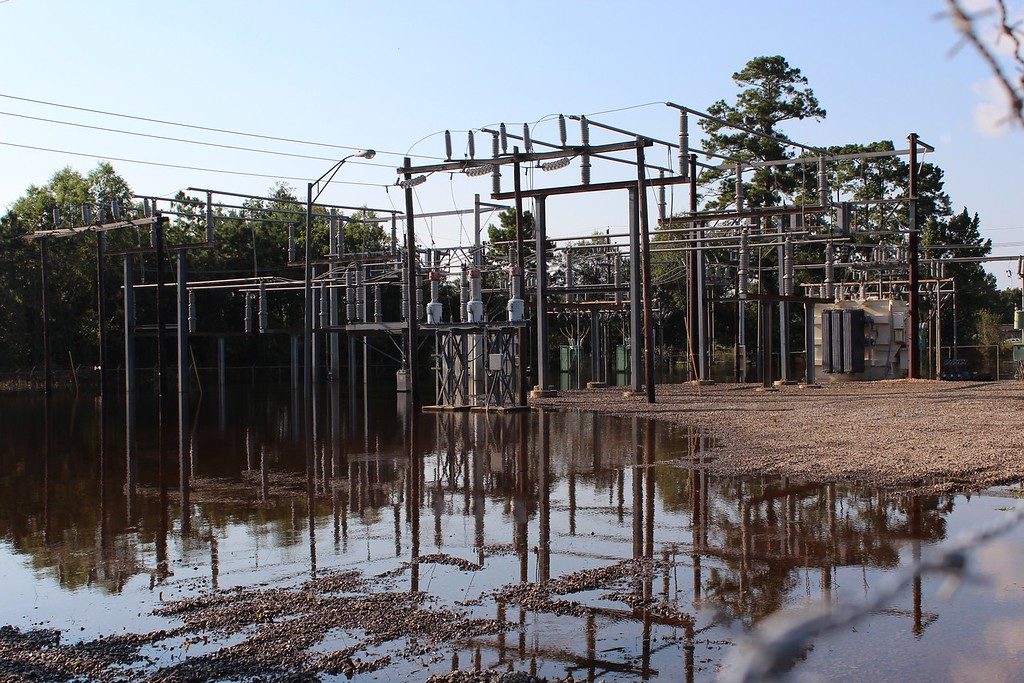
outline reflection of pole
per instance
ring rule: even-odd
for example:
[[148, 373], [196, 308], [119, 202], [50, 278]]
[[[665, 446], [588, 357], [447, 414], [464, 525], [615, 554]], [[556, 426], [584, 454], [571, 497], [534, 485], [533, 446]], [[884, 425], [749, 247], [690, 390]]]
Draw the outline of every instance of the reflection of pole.
[[409, 483], [407, 507], [407, 515], [409, 520], [411, 541], [410, 546], [410, 591], [419, 592], [420, 519], [421, 493], [421, 475], [422, 463], [416, 454], [416, 431], [417, 413], [413, 399], [413, 392], [409, 391], [409, 405], [406, 411], [406, 427], [407, 467]]
[[[919, 564], [921, 557], [921, 514], [920, 499], [915, 495], [910, 501], [910, 524], [913, 540], [912, 545], [913, 561]], [[914, 619], [913, 632], [914, 636], [919, 638], [923, 632], [922, 614], [922, 578], [920, 572], [913, 577], [913, 615]]]
[[639, 420], [636, 416], [632, 418], [632, 429], [634, 446], [632, 476], [633, 512], [633, 559], [641, 558], [643, 552], [643, 470], [641, 466], [643, 461], [641, 453], [642, 446], [639, 435]]
[[541, 410], [538, 415], [539, 426], [540, 450], [539, 487], [541, 496], [539, 513], [540, 521], [538, 549], [538, 582], [548, 581], [550, 574], [550, 492], [551, 484], [549, 426], [546, 411]]
[[654, 533], [654, 509], [655, 503], [654, 499], [655, 493], [654, 468], [655, 458], [655, 422], [649, 418], [645, 425], [645, 444], [644, 448], [646, 477], [645, 482], [645, 517], [646, 521], [645, 538], [645, 557], [653, 559]]

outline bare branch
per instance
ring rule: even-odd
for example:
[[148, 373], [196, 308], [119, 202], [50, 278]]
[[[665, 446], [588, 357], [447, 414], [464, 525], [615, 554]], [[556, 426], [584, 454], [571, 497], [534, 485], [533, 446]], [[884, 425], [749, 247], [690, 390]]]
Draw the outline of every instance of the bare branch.
[[1014, 59], [1021, 70], [1021, 75], [1015, 82], [1008, 69], [998, 59], [994, 48], [988, 45], [979, 35], [977, 28], [978, 20], [987, 15], [992, 14], [991, 10], [971, 15], [964, 10], [958, 0], [947, 0], [949, 8], [948, 16], [954, 27], [967, 43], [971, 44], [986, 63], [1008, 97], [1010, 106], [1008, 117], [1024, 127], [1024, 57], [1021, 50], [1021, 41], [1016, 29], [1010, 22], [1005, 0], [995, 0], [999, 16], [998, 27], [1001, 36], [1008, 38], [1014, 47]]

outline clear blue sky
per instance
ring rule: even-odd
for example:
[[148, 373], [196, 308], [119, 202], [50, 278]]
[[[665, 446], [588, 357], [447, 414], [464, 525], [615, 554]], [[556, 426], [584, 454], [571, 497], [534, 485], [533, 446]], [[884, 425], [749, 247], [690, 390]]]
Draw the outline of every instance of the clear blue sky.
[[[944, 167], [953, 204], [981, 213], [984, 231], [997, 243], [1024, 241], [1019, 204], [1024, 130], [995, 135], [981, 130], [974, 117], [990, 73], [971, 50], [948, 55], [957, 38], [947, 22], [935, 17], [945, 4], [939, 0], [887, 2], [556, 2], [485, 3], [198, 1], [168, 2], [9, 0], [0, 3], [0, 93], [215, 127], [381, 150], [373, 165], [347, 165], [338, 178], [377, 186], [333, 185], [323, 199], [339, 203], [385, 207], [402, 204], [399, 192], [381, 187], [392, 183], [403, 152], [441, 157], [444, 140], [436, 132], [536, 120], [553, 113], [593, 113], [668, 99], [701, 108], [737, 92], [730, 76], [754, 55], [781, 54], [803, 71], [829, 115], [824, 122], [799, 122], [786, 129], [793, 138], [817, 145], [904, 138], [913, 130], [938, 148], [930, 159]], [[331, 162], [216, 149], [0, 116], [0, 142], [167, 163], [300, 178], [317, 177]], [[0, 111], [171, 136], [331, 157], [345, 151], [219, 135], [60, 109], [0, 98]], [[190, 185], [262, 194], [273, 180], [113, 162], [138, 193], [168, 195]], [[87, 171], [97, 160], [0, 145], [0, 209], [66, 164]], [[609, 194], [549, 202], [551, 233], [574, 234], [626, 223], [625, 197]], [[425, 211], [465, 207], [474, 192], [489, 193], [489, 180], [435, 175], [416, 191]], [[677, 117], [661, 104], [600, 115], [599, 120], [671, 140]], [[421, 239], [443, 245], [460, 241], [463, 228], [457, 220], [438, 221], [420, 227]], [[629, 167], [597, 170], [595, 180], [629, 176]], [[555, 140], [556, 128], [550, 120], [537, 126], [536, 137]], [[568, 169], [537, 182], [571, 181], [579, 175]], [[685, 189], [675, 191], [675, 206], [686, 203]], [[465, 134], [458, 133], [455, 153], [463, 151]], [[999, 268], [1001, 286], [1016, 284]], [[1006, 247], [1003, 253], [1022, 253], [1023, 247]]]

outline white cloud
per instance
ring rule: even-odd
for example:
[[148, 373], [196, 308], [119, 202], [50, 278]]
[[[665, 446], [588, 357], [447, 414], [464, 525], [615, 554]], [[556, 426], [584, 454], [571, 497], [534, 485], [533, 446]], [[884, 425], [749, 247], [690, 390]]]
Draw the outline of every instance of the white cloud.
[[1009, 131], [1010, 125], [1010, 103], [1005, 91], [996, 77], [992, 76], [987, 79], [973, 83], [972, 89], [980, 101], [975, 106], [973, 116], [975, 129], [985, 135], [995, 137], [1003, 135]]

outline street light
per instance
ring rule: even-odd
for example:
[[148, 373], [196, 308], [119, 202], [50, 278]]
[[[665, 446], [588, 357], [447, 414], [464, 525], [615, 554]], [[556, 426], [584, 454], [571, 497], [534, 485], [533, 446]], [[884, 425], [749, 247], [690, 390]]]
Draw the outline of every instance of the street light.
[[312, 277], [312, 245], [313, 203], [323, 192], [346, 161], [353, 158], [372, 159], [376, 153], [373, 148], [353, 153], [341, 159], [315, 181], [308, 184], [305, 220], [304, 279], [304, 375], [304, 390], [307, 402], [311, 394], [313, 381], [312, 368], [312, 330], [313, 326]]

